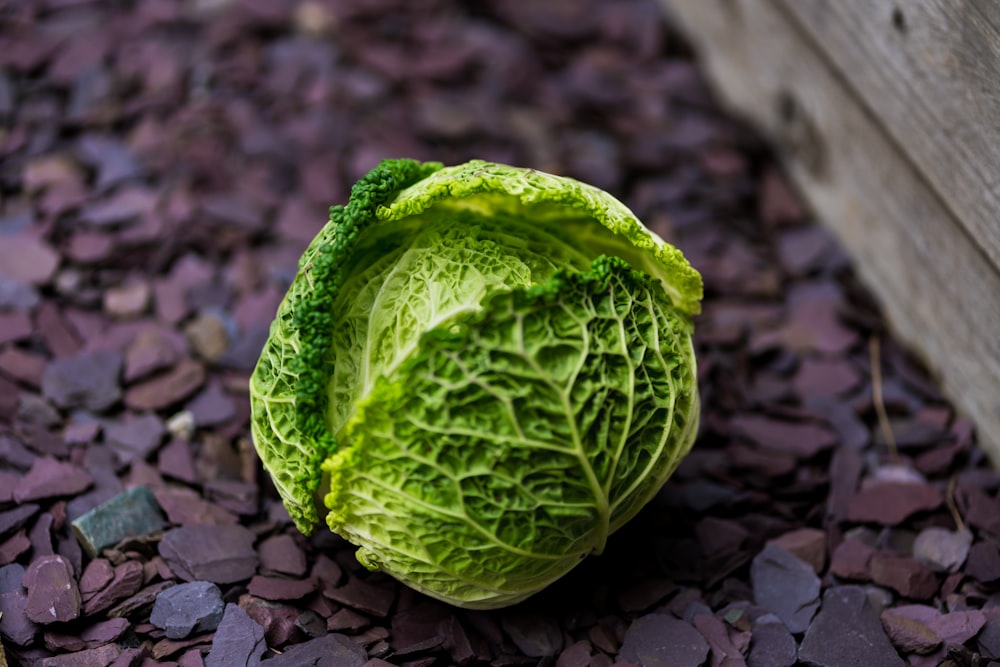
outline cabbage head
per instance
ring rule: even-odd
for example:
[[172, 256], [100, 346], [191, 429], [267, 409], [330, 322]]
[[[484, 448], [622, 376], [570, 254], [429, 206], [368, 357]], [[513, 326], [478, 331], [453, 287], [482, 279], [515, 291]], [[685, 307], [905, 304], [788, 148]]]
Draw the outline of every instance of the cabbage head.
[[703, 283], [681, 252], [645, 228], [623, 204], [605, 192], [572, 179], [478, 160], [452, 167], [409, 160], [385, 160], [353, 187], [348, 204], [330, 208], [330, 220], [301, 257], [298, 273], [279, 308], [251, 381], [252, 435], [258, 452], [297, 527], [308, 535], [323, 516], [330, 529], [358, 546], [357, 559], [431, 596], [465, 608], [492, 608], [517, 603], [561, 577], [589, 554], [602, 552], [609, 535], [635, 515], [655, 494], [693, 444], [699, 413], [691, 317], [699, 312]]

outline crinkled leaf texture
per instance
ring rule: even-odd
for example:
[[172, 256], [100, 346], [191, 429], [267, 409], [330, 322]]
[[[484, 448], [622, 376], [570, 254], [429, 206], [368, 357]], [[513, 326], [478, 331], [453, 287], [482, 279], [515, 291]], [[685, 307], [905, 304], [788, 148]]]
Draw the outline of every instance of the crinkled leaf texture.
[[469, 608], [491, 608], [516, 603], [558, 579], [590, 553], [601, 552], [608, 537], [651, 499], [693, 444], [699, 415], [691, 318], [700, 309], [701, 279], [680, 252], [645, 229], [627, 208], [605, 192], [567, 178], [477, 160], [451, 168], [400, 160], [384, 162], [355, 186], [347, 206], [331, 208], [331, 219], [302, 257], [299, 273], [281, 306], [251, 382], [252, 430], [258, 451], [298, 528], [309, 533], [324, 509], [329, 528], [359, 546], [357, 558], [434, 597]]

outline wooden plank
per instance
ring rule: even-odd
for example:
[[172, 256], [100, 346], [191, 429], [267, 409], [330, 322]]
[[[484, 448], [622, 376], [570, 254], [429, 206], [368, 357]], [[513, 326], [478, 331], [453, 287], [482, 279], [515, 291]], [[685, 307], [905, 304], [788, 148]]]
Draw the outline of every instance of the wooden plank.
[[1000, 225], [996, 224], [1000, 205], [1000, 4], [992, 0], [923, 0], [905, 3], [894, 0], [778, 0], [777, 4], [812, 38], [832, 65], [870, 109], [902, 151], [906, 153], [990, 259], [994, 267], [1000, 267]]
[[790, 174], [818, 214], [835, 231], [854, 258], [859, 275], [876, 294], [898, 336], [920, 354], [958, 406], [978, 423], [979, 439], [996, 464], [1000, 462], [1000, 281], [990, 260], [963, 229], [953, 213], [911, 163], [810, 42], [772, 0], [662, 0], [698, 49], [710, 78], [725, 103], [759, 127], [778, 147]]

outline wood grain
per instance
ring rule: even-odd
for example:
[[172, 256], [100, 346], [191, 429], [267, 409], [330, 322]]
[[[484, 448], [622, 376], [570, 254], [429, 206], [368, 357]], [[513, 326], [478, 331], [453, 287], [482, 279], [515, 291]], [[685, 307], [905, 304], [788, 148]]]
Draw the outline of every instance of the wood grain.
[[[871, 108], [856, 97], [851, 87], [776, 0], [662, 0], [693, 41], [721, 98], [735, 111], [753, 122], [776, 144], [794, 181], [818, 214], [835, 231], [856, 261], [858, 273], [878, 297], [898, 336], [917, 351], [939, 377], [942, 387], [977, 424], [979, 439], [996, 464], [1000, 464], [1000, 282], [994, 263], [966, 230], [959, 217], [884, 128]], [[935, 130], [946, 137], [946, 128]]]
[[916, 166], [995, 266], [1000, 266], [1000, 136], [1000, 4], [992, 0], [924, 0], [906, 3], [890, 0], [775, 0], [775, 4], [793, 18], [799, 29], [810, 37], [831, 65], [872, 112], [888, 134]]

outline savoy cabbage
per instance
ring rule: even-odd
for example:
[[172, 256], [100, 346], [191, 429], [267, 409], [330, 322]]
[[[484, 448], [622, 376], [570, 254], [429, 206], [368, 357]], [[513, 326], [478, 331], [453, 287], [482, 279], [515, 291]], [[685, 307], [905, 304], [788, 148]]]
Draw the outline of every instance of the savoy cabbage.
[[329, 527], [358, 546], [358, 560], [440, 600], [471, 608], [499, 607], [522, 600], [566, 573], [588, 554], [601, 552], [608, 537], [651, 499], [693, 444], [699, 413], [691, 317], [700, 310], [701, 278], [678, 250], [647, 230], [625, 206], [604, 191], [568, 178], [481, 161], [450, 167], [407, 160], [386, 160], [354, 186], [347, 206], [331, 207], [330, 220], [302, 256], [297, 275], [279, 309], [251, 381], [252, 431], [257, 450], [297, 527], [308, 534], [324, 515]]

